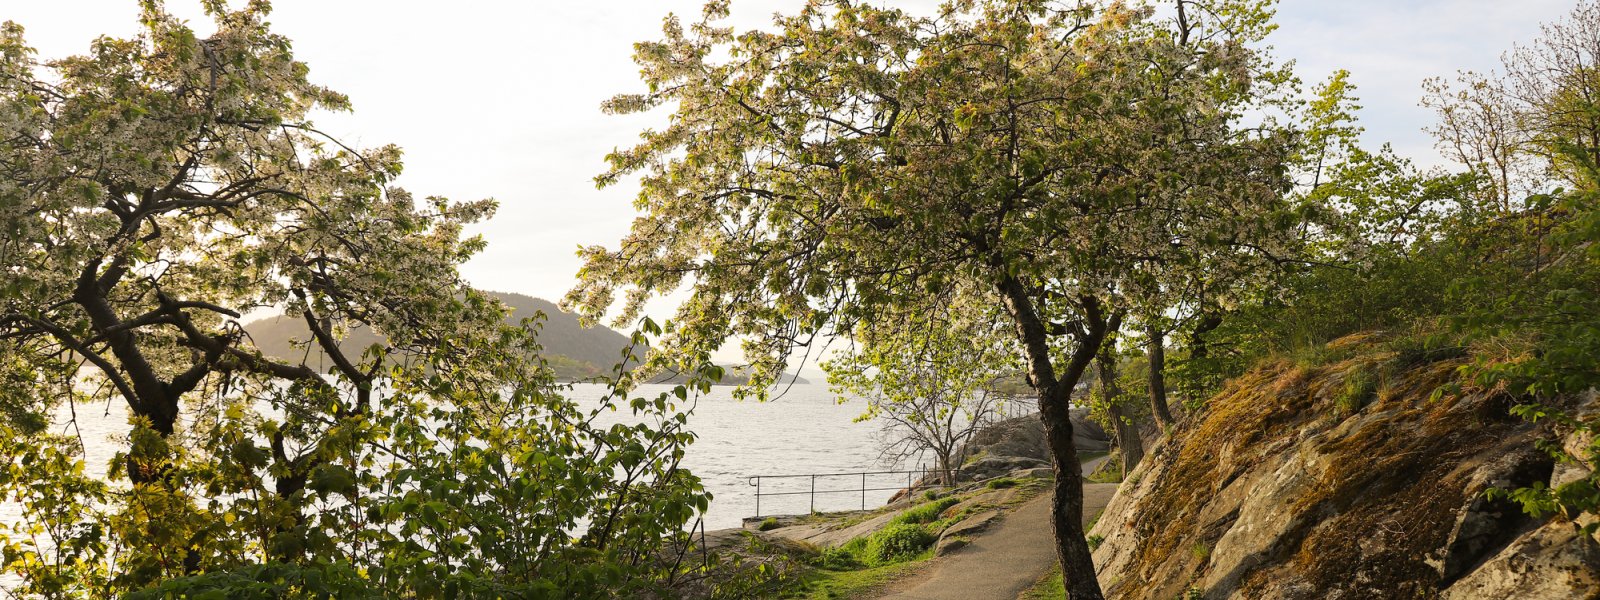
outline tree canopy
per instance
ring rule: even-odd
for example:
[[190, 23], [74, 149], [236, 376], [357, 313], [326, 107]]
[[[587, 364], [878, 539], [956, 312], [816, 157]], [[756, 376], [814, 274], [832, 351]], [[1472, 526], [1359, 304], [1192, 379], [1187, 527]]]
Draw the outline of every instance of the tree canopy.
[[[416, 198], [394, 184], [403, 164], [397, 147], [354, 148], [320, 132], [308, 118], [316, 111], [349, 110], [346, 97], [311, 82], [286, 39], [267, 28], [265, 1], [235, 9], [207, 1], [215, 33], [204, 38], [153, 1], [144, 3], [142, 32], [130, 39], [99, 37], [87, 55], [41, 61], [26, 45], [20, 25], [0, 26], [0, 397], [0, 497], [25, 505], [25, 522], [0, 534], [3, 576], [22, 578], [17, 594], [47, 597], [267, 597], [614, 596], [658, 590], [693, 570], [663, 558], [687, 548], [686, 526], [710, 499], [695, 478], [677, 466], [692, 437], [676, 404], [701, 385], [695, 382], [655, 399], [628, 398], [621, 383], [596, 407], [582, 408], [562, 397], [538, 355], [534, 321], [507, 325], [505, 307], [464, 283], [456, 267], [485, 245], [462, 228], [493, 213], [495, 202]], [[132, 417], [124, 447], [104, 480], [87, 475], [81, 439], [45, 428], [57, 415], [108, 402], [125, 403]], [[299, 359], [261, 354], [240, 324], [249, 314], [281, 308], [308, 330]], [[638, 425], [599, 426], [594, 411], [630, 407]], [[362, 327], [381, 339], [362, 347], [340, 347], [344, 333]]]
[[1075, 598], [1099, 597], [1077, 519], [1078, 478], [1066, 409], [1070, 391], [1103, 341], [1108, 319], [1165, 282], [1165, 263], [1287, 253], [1297, 216], [1285, 199], [1296, 134], [1280, 118], [1294, 110], [1291, 77], [1253, 46], [1272, 29], [1267, 5], [1253, 2], [1179, 2], [1175, 14], [1127, 5], [994, 0], [950, 3], [930, 18], [856, 3], [811, 3], [794, 15], [777, 17], [772, 31], [737, 32], [720, 24], [728, 3], [711, 1], [697, 23], [668, 18], [661, 41], [638, 43], [636, 55], [648, 92], [615, 96], [605, 107], [620, 114], [670, 107], [674, 113], [664, 129], [644, 131], [640, 145], [612, 153], [602, 187], [637, 174], [643, 187], [636, 203], [643, 214], [616, 248], [587, 247], [580, 283], [567, 300], [592, 318], [601, 318], [622, 299], [621, 319], [632, 319], [647, 298], [688, 286], [688, 294], [655, 359], [704, 354], [737, 335], [759, 374], [749, 388], [759, 394], [793, 350], [825, 334], [864, 340], [900, 338], [860, 336], [868, 328], [923, 325], [916, 310], [964, 293], [1006, 324], [1052, 432], [1058, 465], [1056, 526], [1069, 589]]

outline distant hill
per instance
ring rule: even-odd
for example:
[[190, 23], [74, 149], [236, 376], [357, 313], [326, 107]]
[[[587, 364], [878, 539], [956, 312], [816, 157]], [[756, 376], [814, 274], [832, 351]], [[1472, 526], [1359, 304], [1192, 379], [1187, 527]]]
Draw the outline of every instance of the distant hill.
[[[484, 292], [512, 308], [508, 323], [516, 323], [541, 311], [546, 315], [537, 339], [544, 349], [543, 358], [548, 362], [558, 378], [565, 380], [581, 379], [611, 373], [613, 367], [620, 361], [623, 349], [629, 344], [629, 337], [604, 326], [583, 327], [575, 314], [562, 311], [556, 304], [546, 300], [516, 293]], [[312, 366], [322, 364], [323, 356], [319, 349], [296, 348], [293, 342], [308, 340], [311, 335], [302, 320], [279, 315], [250, 322], [243, 327], [264, 354], [281, 360], [298, 361], [304, 356]], [[362, 327], [347, 333], [340, 346], [359, 349], [381, 341], [370, 328]], [[721, 385], [738, 385], [747, 381], [747, 377], [731, 367]], [[781, 381], [805, 384], [809, 382], [794, 375], [786, 375]], [[662, 377], [656, 383], [674, 383], [682, 379]]]
[[[551, 301], [515, 293], [485, 292], [513, 309], [507, 321], [513, 324], [542, 310], [546, 317], [537, 339], [544, 348], [544, 356], [561, 379], [577, 379], [610, 372], [612, 367], [620, 361], [622, 351], [629, 344], [629, 337], [603, 326], [582, 327], [576, 315], [562, 311]], [[280, 315], [253, 321], [245, 325], [245, 330], [264, 354], [283, 360], [297, 360], [308, 355], [305, 348], [296, 349], [293, 340], [309, 340], [310, 334], [303, 321]], [[381, 341], [371, 329], [364, 327], [351, 331], [341, 342], [341, 347], [362, 348]], [[319, 349], [311, 348], [309, 358], [313, 365], [323, 358]]]

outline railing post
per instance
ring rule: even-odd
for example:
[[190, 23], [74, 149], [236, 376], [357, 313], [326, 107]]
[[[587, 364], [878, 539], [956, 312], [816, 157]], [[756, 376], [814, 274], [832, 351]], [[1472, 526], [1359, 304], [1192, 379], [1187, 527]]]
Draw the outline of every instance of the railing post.
[[812, 475], [811, 478], [810, 501], [810, 512], [815, 514], [815, 487], [816, 475]]
[[761, 516], [760, 505], [761, 489], [760, 487], [761, 477], [756, 475], [755, 480], [755, 485], [757, 488], [755, 497], [756, 503], [756, 513], [755, 517], [758, 518]]
[[865, 511], [866, 489], [866, 483], [867, 475], [864, 471], [862, 474], [861, 495], [861, 510]]

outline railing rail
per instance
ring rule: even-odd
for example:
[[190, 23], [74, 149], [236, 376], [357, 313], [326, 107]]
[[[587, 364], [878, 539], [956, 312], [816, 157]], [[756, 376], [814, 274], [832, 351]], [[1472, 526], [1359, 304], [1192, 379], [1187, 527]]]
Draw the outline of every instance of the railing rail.
[[[826, 494], [860, 493], [861, 509], [865, 511], [867, 492], [909, 489], [913, 488], [919, 479], [926, 479], [931, 475], [938, 474], [937, 470], [924, 467], [917, 470], [900, 470], [780, 475], [756, 475], [748, 477], [748, 484], [756, 488], [755, 498], [756, 504], [755, 518], [761, 517], [761, 501], [762, 497], [801, 495], [809, 495], [810, 512], [815, 512], [816, 495]], [[762, 492], [762, 480], [782, 480], [784, 479], [809, 479], [809, 488], [805, 490], [791, 491]], [[827, 489], [817, 490], [817, 478], [859, 478], [860, 482], [858, 487]], [[896, 485], [888, 487], [868, 487], [868, 478], [874, 476], [901, 475], [906, 475], [906, 484], [902, 486]]]

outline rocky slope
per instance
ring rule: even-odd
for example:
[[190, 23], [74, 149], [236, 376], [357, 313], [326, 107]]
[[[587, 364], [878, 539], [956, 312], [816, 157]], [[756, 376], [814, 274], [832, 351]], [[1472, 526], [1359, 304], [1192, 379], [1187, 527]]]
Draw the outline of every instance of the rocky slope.
[[1460, 352], [1414, 352], [1372, 337], [1351, 337], [1332, 344], [1317, 365], [1303, 366], [1285, 361], [1265, 366], [1235, 381], [1166, 439], [1130, 474], [1091, 534], [1104, 537], [1094, 556], [1108, 597], [1127, 599], [1191, 597], [1268, 599], [1353, 598], [1600, 598], [1600, 543], [1562, 518], [1531, 519], [1507, 502], [1487, 500], [1482, 492], [1491, 487], [1516, 487], [1578, 475], [1534, 449], [1534, 439], [1560, 434], [1509, 415], [1510, 399], [1498, 392], [1457, 385], [1457, 368], [1467, 360]]

